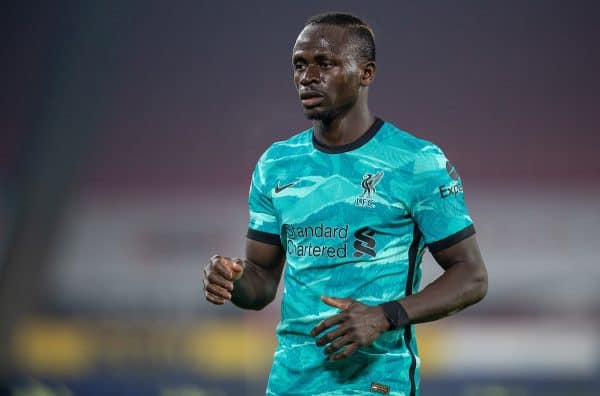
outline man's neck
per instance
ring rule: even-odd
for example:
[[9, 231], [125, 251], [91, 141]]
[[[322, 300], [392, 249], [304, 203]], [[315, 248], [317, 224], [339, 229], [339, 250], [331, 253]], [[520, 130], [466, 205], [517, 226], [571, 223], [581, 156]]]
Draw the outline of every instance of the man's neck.
[[376, 119], [365, 105], [364, 107], [355, 111], [351, 111], [335, 119], [326, 121], [318, 120], [313, 121], [314, 132], [317, 140], [321, 143], [327, 146], [339, 146], [349, 144], [356, 140], [368, 130]]

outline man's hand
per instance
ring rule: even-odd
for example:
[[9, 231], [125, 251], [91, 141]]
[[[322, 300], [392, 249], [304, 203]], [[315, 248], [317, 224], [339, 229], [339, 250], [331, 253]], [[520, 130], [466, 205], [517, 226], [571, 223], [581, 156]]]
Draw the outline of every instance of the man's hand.
[[[389, 329], [389, 323], [385, 316], [382, 308], [378, 306], [369, 306], [352, 299], [346, 298], [333, 298], [324, 296], [320, 299], [326, 304], [341, 309], [342, 312], [323, 321], [311, 331], [311, 336], [317, 336], [325, 330], [337, 324], [338, 327], [317, 340], [316, 345], [321, 346], [330, 343], [325, 349], [324, 352], [329, 355], [329, 360], [337, 360], [345, 358], [356, 352], [361, 347], [369, 345], [377, 339], [381, 333]], [[345, 348], [340, 352], [334, 353], [342, 348]]]
[[204, 276], [203, 280], [205, 292], [206, 300], [214, 304], [220, 305], [224, 304], [226, 300], [231, 300], [231, 293], [234, 287], [234, 282], [242, 277], [244, 269], [244, 264], [242, 260], [238, 258], [232, 258], [216, 255], [210, 258], [209, 264], [205, 267], [203, 272]]

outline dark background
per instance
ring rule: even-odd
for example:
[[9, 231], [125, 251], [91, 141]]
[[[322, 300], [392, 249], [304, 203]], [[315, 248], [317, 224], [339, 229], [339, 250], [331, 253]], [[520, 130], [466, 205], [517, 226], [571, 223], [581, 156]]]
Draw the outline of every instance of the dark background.
[[209, 179], [211, 186], [244, 183], [257, 157], [274, 139], [281, 139], [307, 127], [291, 82], [291, 47], [307, 16], [319, 11], [343, 9], [363, 17], [375, 29], [378, 54], [377, 80], [371, 91], [371, 106], [375, 113], [407, 130], [439, 143], [453, 158], [466, 178], [486, 182], [555, 183], [558, 178], [571, 184], [598, 178], [600, 167], [594, 155], [600, 142], [597, 130], [600, 57], [597, 3], [581, 1], [425, 2], [379, 2], [373, 5], [362, 2], [260, 2], [244, 5], [231, 2], [148, 2], [18, 3], [6, 12], [4, 58], [8, 73], [3, 73], [4, 101], [2, 108], [2, 175], [14, 175], [30, 130], [85, 122], [95, 129], [94, 154], [86, 160], [85, 187], [96, 189], [144, 188], [149, 182], [184, 188], [205, 188]]

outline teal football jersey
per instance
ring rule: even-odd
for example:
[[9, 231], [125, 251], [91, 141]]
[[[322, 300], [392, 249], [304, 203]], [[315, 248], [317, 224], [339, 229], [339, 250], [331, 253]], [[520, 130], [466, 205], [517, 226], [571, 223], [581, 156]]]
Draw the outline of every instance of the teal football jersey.
[[374, 305], [402, 298], [418, 291], [421, 278], [421, 259], [426, 247], [433, 253], [451, 246], [476, 232], [465, 205], [461, 180], [456, 170], [436, 145], [417, 138], [377, 118], [371, 128], [356, 141], [344, 146], [328, 147], [316, 141], [311, 128], [284, 141], [275, 143], [261, 156], [254, 171], [249, 196], [250, 223], [247, 238], [282, 246], [286, 253], [281, 319], [276, 330], [278, 342], [267, 388], [267, 395], [365, 395], [382, 394], [412, 396], [419, 394], [419, 359], [413, 326], [383, 333], [374, 343], [339, 361], [330, 361], [309, 333], [319, 322], [340, 312], [320, 301], [321, 296], [355, 299], [365, 304]]

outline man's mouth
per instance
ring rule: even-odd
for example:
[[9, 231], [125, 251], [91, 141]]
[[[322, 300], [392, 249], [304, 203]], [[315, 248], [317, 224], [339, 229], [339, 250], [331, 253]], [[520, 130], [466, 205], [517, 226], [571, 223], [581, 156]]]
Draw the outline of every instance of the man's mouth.
[[307, 91], [309, 92], [302, 92], [300, 95], [301, 102], [303, 106], [308, 108], [313, 107], [319, 104], [324, 100], [324, 97], [322, 93], [311, 91]]
[[319, 104], [323, 101], [323, 97], [310, 97], [312, 98], [302, 99], [302, 101], [301, 101], [304, 107], [311, 108], [309, 107], [314, 107]]

